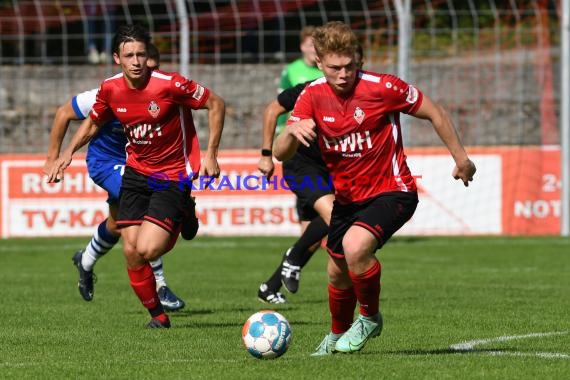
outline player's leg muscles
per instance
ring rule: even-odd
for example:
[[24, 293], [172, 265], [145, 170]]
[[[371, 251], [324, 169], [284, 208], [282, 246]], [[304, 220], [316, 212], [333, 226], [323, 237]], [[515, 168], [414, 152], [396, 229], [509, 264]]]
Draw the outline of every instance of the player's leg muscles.
[[314, 203], [313, 207], [325, 222], [328, 226], [330, 223], [330, 219], [332, 211], [334, 199], [334, 194], [326, 194], [317, 199]]

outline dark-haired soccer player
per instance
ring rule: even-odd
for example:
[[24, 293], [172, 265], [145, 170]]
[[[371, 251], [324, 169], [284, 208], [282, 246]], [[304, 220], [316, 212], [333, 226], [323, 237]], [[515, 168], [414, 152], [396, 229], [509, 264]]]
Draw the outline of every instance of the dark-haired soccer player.
[[[73, 262], [79, 272], [78, 289], [80, 294], [85, 301], [92, 301], [94, 294], [94, 275], [93, 270], [96, 262], [115, 246], [121, 236], [116, 224], [119, 195], [126, 157], [125, 148], [127, 141], [123, 128], [118, 120], [114, 119], [104, 125], [88, 145], [86, 160], [89, 174], [95, 183], [107, 191], [108, 195], [107, 201], [109, 210], [108, 218], [99, 224], [91, 239], [84, 249], [77, 251], [73, 256]], [[87, 117], [95, 102], [98, 89], [93, 89], [75, 95], [72, 99], [59, 107], [55, 116], [50, 135], [50, 142], [44, 167], [44, 172], [49, 173], [59, 154], [63, 140], [71, 120], [82, 120]], [[157, 285], [157, 290], [160, 301], [166, 310], [176, 311], [185, 307], [185, 302], [181, 299], [168, 287], [164, 273], [162, 258], [150, 262]], [[150, 43], [147, 64], [152, 69], [159, 68], [160, 58], [159, 53], [155, 46]], [[192, 231], [197, 231], [198, 222], [193, 214], [184, 222], [191, 224]]]
[[[330, 22], [315, 30], [313, 35], [318, 64], [324, 74], [324, 78], [312, 82], [299, 97], [285, 130], [277, 139], [274, 148], [275, 157], [282, 160], [292, 156], [300, 144], [307, 145], [317, 138], [322, 156], [333, 179], [335, 198], [327, 244], [329, 258], [327, 270], [329, 281], [328, 287], [331, 328], [313, 355], [327, 355], [335, 352], [353, 352], [361, 350], [369, 339], [380, 334], [383, 324], [379, 306], [381, 265], [374, 253], [414, 214], [418, 200], [415, 181], [407, 165], [403, 147], [399, 115], [405, 113], [430, 121], [439, 136], [449, 150], [456, 164], [452, 174], [455, 179], [461, 179], [466, 187], [477, 170], [462, 145], [449, 115], [444, 109], [415, 87], [392, 75], [358, 70], [354, 58], [354, 53], [358, 43], [356, 37], [349, 27], [341, 22]], [[359, 305], [359, 316], [353, 321], [357, 301]]]
[[[126, 166], [122, 181], [117, 225], [121, 228], [128, 274], [132, 288], [153, 319], [148, 323], [148, 328], [170, 328], [170, 321], [158, 299], [150, 261], [162, 256], [172, 248], [182, 220], [191, 200], [189, 180], [198, 174], [216, 177], [220, 174], [217, 158], [225, 114], [225, 102], [211, 90], [177, 73], [169, 73], [158, 70], [151, 71], [147, 66], [147, 48], [150, 42], [150, 36], [147, 30], [137, 25], [125, 25], [118, 29], [113, 42], [113, 55], [115, 62], [121, 66], [122, 73], [106, 79], [101, 85], [94, 106], [88, 117], [75, 134], [69, 146], [61, 155], [47, 179], [53, 181], [63, 177], [63, 171], [71, 161], [73, 153], [90, 140], [104, 123], [114, 118], [118, 119], [124, 127], [128, 141]], [[201, 165], [198, 140], [190, 109], [207, 109], [210, 133], [207, 150]]]

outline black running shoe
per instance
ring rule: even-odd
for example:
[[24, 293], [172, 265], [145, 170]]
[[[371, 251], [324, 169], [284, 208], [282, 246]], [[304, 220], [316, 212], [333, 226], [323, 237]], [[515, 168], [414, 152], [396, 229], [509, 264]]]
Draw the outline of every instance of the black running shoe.
[[182, 223], [180, 232], [183, 239], [188, 240], [192, 240], [196, 235], [198, 231], [199, 227], [199, 222], [196, 216], [195, 207], [196, 206], [194, 197], [190, 197], [190, 203], [189, 208], [186, 212]]
[[168, 311], [176, 311], [181, 309], [185, 307], [185, 302], [181, 299], [176, 296], [167, 286], [163, 286], [158, 289], [157, 293], [161, 303], [164, 309]]
[[79, 274], [78, 287], [79, 292], [85, 301], [90, 301], [93, 299], [94, 289], [94, 282], [97, 281], [93, 271], [87, 271], [83, 269], [81, 262], [82, 256], [84, 252], [83, 249], [76, 252], [73, 256], [72, 260], [74, 264], [78, 270]]
[[258, 290], [258, 298], [261, 302], [273, 304], [283, 304], [287, 302], [284, 296], [279, 292], [274, 292], [268, 288], [267, 284], [262, 283]]
[[291, 264], [285, 257], [282, 264], [281, 279], [282, 283], [287, 290], [288, 291], [293, 294], [297, 292], [299, 287], [299, 282], [300, 278], [301, 266]]
[[146, 327], [149, 329], [155, 329], [166, 328], [170, 328], [171, 326], [169, 319], [168, 321], [164, 323], [157, 319], [155, 319], [153, 318], [147, 325]]

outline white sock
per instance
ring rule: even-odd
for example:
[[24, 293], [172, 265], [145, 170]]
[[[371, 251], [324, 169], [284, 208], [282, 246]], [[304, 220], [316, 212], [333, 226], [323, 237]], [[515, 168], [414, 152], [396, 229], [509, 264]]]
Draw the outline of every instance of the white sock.
[[154, 273], [156, 284], [157, 289], [158, 289], [163, 286], [166, 286], [166, 282], [163, 270], [163, 265], [162, 260], [163, 259], [159, 258], [157, 260], [153, 261], [150, 262], [150, 264]]
[[85, 251], [82, 256], [81, 264], [85, 271], [92, 271], [97, 260], [103, 256], [110, 250], [111, 250], [118, 241], [119, 237], [112, 234], [106, 227], [106, 221], [103, 221], [98, 227], [91, 240], [85, 249]]

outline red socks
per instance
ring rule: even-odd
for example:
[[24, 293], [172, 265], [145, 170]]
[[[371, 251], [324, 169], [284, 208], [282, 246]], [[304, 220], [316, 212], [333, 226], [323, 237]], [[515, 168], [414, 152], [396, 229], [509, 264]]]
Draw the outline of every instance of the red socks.
[[374, 265], [362, 274], [356, 274], [349, 271], [349, 275], [352, 281], [354, 287], [354, 291], [360, 305], [360, 314], [364, 316], [373, 316], [379, 313], [380, 286], [381, 266], [379, 261], [375, 260]]
[[163, 315], [167, 318], [161, 306], [156, 290], [156, 281], [150, 264], [147, 263], [140, 267], [135, 269], [127, 268], [129, 279], [130, 277], [130, 283], [135, 293], [138, 297], [144, 307], [148, 309], [151, 314], [154, 318], [159, 319], [158, 316]]
[[346, 332], [350, 327], [353, 321], [354, 314], [354, 310], [356, 306], [357, 299], [353, 287], [346, 289], [338, 289], [329, 284], [328, 286], [329, 300], [329, 308], [331, 315], [332, 324], [331, 328], [331, 332], [335, 334], [340, 334]]
[[349, 271], [349, 275], [353, 283], [353, 287], [346, 289], [339, 289], [334, 287], [330, 284], [328, 285], [329, 301], [329, 307], [332, 323], [331, 332], [335, 334], [340, 334], [346, 332], [350, 327], [353, 321], [357, 300], [360, 305], [360, 314], [364, 316], [373, 316], [379, 313], [380, 284], [381, 266], [379, 261], [375, 260], [373, 266], [363, 273], [358, 275]]

